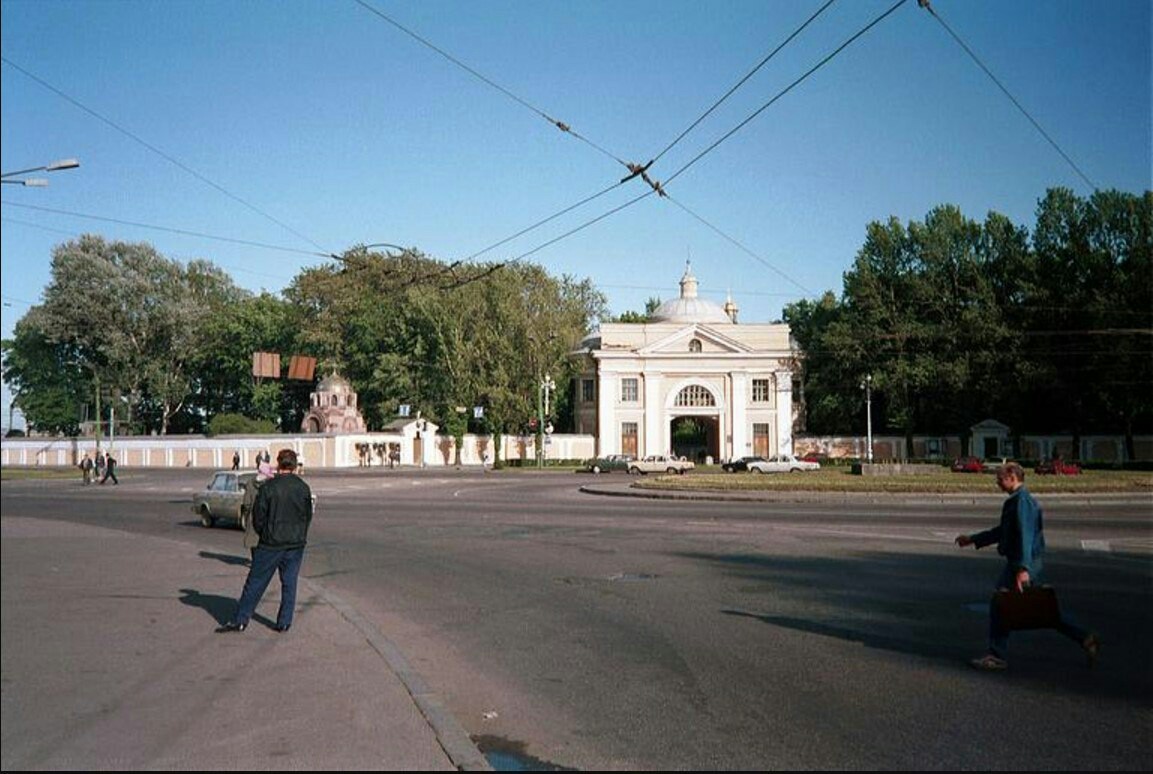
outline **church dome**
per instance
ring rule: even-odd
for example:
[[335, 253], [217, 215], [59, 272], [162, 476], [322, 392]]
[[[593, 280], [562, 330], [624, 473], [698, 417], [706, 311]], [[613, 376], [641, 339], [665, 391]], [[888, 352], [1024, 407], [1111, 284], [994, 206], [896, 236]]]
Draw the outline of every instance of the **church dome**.
[[316, 389], [317, 392], [334, 393], [347, 393], [354, 392], [351, 383], [347, 380], [335, 373], [333, 373], [321, 380]]
[[679, 298], [669, 300], [661, 304], [650, 317], [654, 322], [731, 324], [732, 320], [724, 308], [713, 302], [697, 296], [697, 281], [691, 270], [691, 265], [687, 265], [685, 272], [680, 281], [681, 292]]

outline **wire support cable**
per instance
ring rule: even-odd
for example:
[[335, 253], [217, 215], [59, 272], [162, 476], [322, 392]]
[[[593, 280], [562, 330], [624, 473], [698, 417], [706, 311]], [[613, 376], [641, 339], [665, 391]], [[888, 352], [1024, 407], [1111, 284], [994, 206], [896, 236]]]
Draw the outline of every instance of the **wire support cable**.
[[810, 296], [817, 294], [775, 266], [767, 260], [701, 216], [673, 197], [668, 196], [669, 201], [702, 224], [772, 271]]
[[568, 134], [621, 165], [630, 168], [629, 164], [616, 155], [574, 130], [570, 124], [555, 118], [510, 90], [470, 66], [451, 54], [381, 11], [365, 0], [353, 0], [359, 5], [382, 20], [388, 23], [466, 72], [540, 117], [564, 133]]
[[1099, 190], [1096, 184], [1092, 181], [996, 76], [975, 53], [933, 8], [929, 0], [918, 0], [919, 5], [930, 13], [954, 40], [994, 83], [1000, 90], [1026, 118], [1041, 135], [1089, 187], [1095, 191]]
[[777, 54], [823, 13], [823, 12], [837, 0], [828, 0], [801, 25], [732, 87], [679, 135], [654, 157], [653, 162], [657, 161], [676, 145], [734, 93]]
[[318, 243], [255, 205], [236, 195], [149, 142], [84, 104], [6, 57], [0, 56], [2, 61], [68, 102], [141, 145], [157, 155], [255, 213], [265, 218], [318, 249], [323, 249]]
[[678, 170], [663, 183], [667, 185], [694, 165], [702, 158], [742, 129], [777, 101], [825, 65], [878, 24], [907, 2], [909, 0], [898, 0], [895, 4], [845, 41], [830, 53], [728, 132], [723, 135]]

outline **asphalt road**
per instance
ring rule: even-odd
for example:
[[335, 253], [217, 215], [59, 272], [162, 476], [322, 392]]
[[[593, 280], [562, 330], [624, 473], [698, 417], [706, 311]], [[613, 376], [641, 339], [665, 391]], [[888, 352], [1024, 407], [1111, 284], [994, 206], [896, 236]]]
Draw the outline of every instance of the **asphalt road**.
[[[1126, 503], [1046, 499], [1048, 577], [1082, 623], [1102, 634], [1102, 662], [1090, 671], [1079, 648], [1052, 632], [1014, 634], [1008, 674], [975, 673], [966, 660], [983, 652], [987, 598], [1002, 561], [990, 551], [958, 550], [951, 538], [995, 523], [1001, 498], [841, 500], [771, 503], [676, 501], [593, 496], [579, 491], [590, 475], [359, 470], [309, 473], [320, 504], [303, 574], [337, 593], [390, 637], [484, 749], [516, 748], [548, 764], [578, 768], [695, 769], [918, 769], [1143, 770], [1153, 759], [1153, 512], [1149, 498]], [[120, 488], [83, 488], [76, 482], [4, 482], [2, 513], [72, 521], [198, 542], [236, 553], [242, 536], [233, 529], [203, 529], [187, 506], [192, 493], [210, 478], [205, 471], [124, 471]]]

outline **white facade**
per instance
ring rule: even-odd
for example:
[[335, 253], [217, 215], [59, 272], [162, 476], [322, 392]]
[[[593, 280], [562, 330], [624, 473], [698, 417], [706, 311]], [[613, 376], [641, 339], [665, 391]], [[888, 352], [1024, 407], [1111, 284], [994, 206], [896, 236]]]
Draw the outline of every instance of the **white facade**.
[[681, 281], [681, 296], [661, 305], [649, 323], [607, 323], [585, 341], [580, 355], [586, 363], [576, 386], [576, 432], [595, 435], [598, 455], [622, 452], [639, 456], [671, 453], [701, 461], [792, 452], [793, 397], [792, 382], [795, 354], [787, 324], [737, 324], [737, 310], [730, 300], [723, 308], [697, 296], [697, 281], [688, 267]]

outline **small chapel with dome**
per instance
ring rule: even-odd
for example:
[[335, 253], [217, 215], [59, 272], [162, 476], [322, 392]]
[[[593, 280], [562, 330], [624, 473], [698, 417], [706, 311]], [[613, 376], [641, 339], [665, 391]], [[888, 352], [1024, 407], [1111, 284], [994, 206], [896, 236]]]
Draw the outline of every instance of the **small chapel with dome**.
[[585, 365], [576, 378], [576, 431], [595, 435], [597, 456], [621, 452], [639, 457], [669, 453], [703, 462], [757, 455], [764, 456], [792, 452], [794, 411], [792, 382], [797, 354], [786, 323], [737, 324], [738, 309], [730, 297], [723, 306], [698, 296], [698, 283], [689, 264], [680, 281], [680, 297], [663, 302], [644, 323], [605, 323], [584, 341], [579, 355]]
[[301, 432], [308, 433], [364, 433], [366, 429], [365, 422], [357, 406], [358, 397], [350, 382], [334, 373], [321, 380], [310, 398], [310, 408], [302, 423]]

